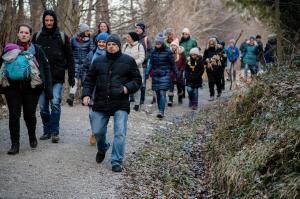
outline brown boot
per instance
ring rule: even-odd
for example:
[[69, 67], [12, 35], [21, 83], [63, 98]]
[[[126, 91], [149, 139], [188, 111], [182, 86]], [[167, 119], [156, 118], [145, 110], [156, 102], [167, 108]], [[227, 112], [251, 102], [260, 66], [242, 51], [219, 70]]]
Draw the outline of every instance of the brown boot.
[[96, 138], [94, 134], [92, 134], [91, 136], [90, 134], [89, 141], [90, 145], [92, 146], [96, 145]]

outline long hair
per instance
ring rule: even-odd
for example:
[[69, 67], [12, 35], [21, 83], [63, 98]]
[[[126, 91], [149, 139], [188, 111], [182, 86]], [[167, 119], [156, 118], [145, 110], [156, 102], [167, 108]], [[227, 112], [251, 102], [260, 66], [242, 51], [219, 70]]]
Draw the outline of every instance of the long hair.
[[103, 23], [107, 26], [107, 30], [108, 29], [106, 33], [111, 34], [110, 28], [108, 24], [108, 23], [105, 22], [100, 22], [98, 25], [98, 34], [101, 33], [100, 30], [100, 25]]

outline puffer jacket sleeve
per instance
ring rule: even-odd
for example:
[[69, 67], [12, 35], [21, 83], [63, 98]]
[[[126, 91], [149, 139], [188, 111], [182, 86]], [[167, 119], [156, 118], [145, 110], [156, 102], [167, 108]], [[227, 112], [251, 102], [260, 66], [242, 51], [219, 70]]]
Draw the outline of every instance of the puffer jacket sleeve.
[[137, 66], [137, 65], [134, 59], [130, 57], [130, 62], [129, 77], [130, 81], [128, 82], [124, 85], [128, 90], [128, 92], [129, 94], [134, 93], [140, 89], [142, 82], [142, 78]]

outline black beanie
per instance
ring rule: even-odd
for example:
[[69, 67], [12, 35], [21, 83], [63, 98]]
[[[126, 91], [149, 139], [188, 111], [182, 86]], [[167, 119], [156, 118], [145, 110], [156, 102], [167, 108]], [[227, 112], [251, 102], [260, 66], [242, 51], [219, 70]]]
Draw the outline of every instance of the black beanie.
[[133, 41], [138, 41], [139, 39], [139, 37], [137, 33], [135, 32], [131, 32], [127, 33], [129, 34]]
[[106, 44], [109, 42], [113, 42], [117, 44], [121, 50], [121, 40], [119, 36], [120, 35], [115, 34], [111, 34], [107, 39], [107, 43]]
[[53, 28], [57, 28], [57, 16], [53, 10], [45, 10], [43, 14], [42, 23], [43, 21], [43, 27], [45, 27], [45, 17], [48, 15], [53, 17], [54, 19], [54, 24]]

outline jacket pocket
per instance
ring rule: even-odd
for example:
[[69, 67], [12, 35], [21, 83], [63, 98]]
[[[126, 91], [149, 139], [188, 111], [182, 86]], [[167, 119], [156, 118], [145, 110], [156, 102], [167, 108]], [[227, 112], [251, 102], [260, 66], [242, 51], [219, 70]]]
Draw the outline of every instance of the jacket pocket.
[[117, 87], [111, 87], [111, 95], [114, 96], [119, 96], [123, 95], [123, 93], [124, 89], [122, 85], [121, 85]]

